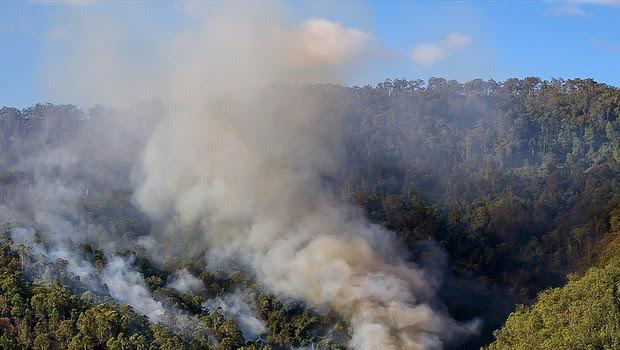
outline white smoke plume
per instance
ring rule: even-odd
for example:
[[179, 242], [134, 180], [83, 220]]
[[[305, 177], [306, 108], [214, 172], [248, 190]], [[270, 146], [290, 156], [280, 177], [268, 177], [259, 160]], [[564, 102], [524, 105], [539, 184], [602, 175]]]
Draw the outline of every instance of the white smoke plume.
[[210, 299], [203, 303], [203, 308], [213, 312], [219, 308], [226, 318], [234, 320], [239, 327], [243, 335], [244, 339], [249, 340], [255, 339], [267, 330], [263, 321], [255, 317], [256, 312], [256, 308], [253, 301], [247, 294], [240, 290], [234, 292], [224, 296]]
[[[16, 246], [23, 245], [30, 257], [22, 257], [23, 265], [31, 261], [34, 266], [47, 265], [44, 271], [32, 271], [33, 278], [46, 282], [71, 280], [75, 286], [89, 289], [101, 295], [109, 294], [117, 300], [127, 304], [157, 322], [164, 312], [177, 313], [174, 309], [165, 309], [160, 302], [154, 300], [146, 286], [142, 275], [131, 266], [131, 260], [113, 255], [123, 240], [92, 221], [83, 205], [89, 194], [89, 186], [108, 186], [120, 191], [129, 187], [129, 180], [118, 174], [128, 174], [132, 160], [144, 143], [144, 135], [135, 131], [148, 129], [146, 120], [154, 117], [152, 109], [142, 110], [138, 107], [127, 112], [133, 117], [129, 124], [124, 112], [116, 111], [113, 117], [101, 114], [96, 121], [89, 121], [85, 128], [75, 124], [75, 133], [69, 133], [57, 144], [47, 145], [33, 154], [23, 154], [14, 166], [18, 173], [29, 174], [6, 188], [6, 198], [0, 204], [0, 222], [11, 222], [11, 237]], [[91, 260], [82, 255], [82, 247], [87, 244], [104, 249], [109, 261], [102, 269], [97, 269]], [[65, 271], [72, 275], [66, 280], [61, 280]], [[50, 273], [50, 267], [58, 266], [54, 273]], [[75, 119], [70, 121], [79, 125], [81, 120]], [[101, 133], [101, 130], [113, 130], [118, 131]], [[23, 266], [28, 270], [32, 266]]]
[[[143, 210], [159, 222], [169, 222], [169, 229], [155, 234], [154, 239], [162, 255], [208, 251], [209, 265], [238, 261], [250, 267], [260, 284], [276, 294], [305, 301], [310, 306], [331, 308], [351, 322], [353, 337], [350, 345], [356, 349], [434, 349], [474, 331], [475, 324], [461, 325], [429, 304], [440, 279], [401, 257], [398, 243], [390, 232], [368, 222], [358, 211], [334, 196], [325, 184], [324, 177], [335, 174], [342, 150], [336, 132], [325, 129], [317, 113], [320, 103], [302, 83], [338, 82], [343, 73], [360, 62], [369, 42], [370, 34], [321, 19], [313, 19], [299, 25], [290, 24], [281, 11], [270, 5], [247, 4], [213, 9], [197, 28], [189, 28], [167, 45], [164, 63], [157, 73], [139, 78], [132, 74], [131, 90], [125, 89], [125, 80], [112, 81], [108, 75], [104, 88], [113, 89], [113, 96], [132, 96], [137, 81], [145, 83], [144, 90], [157, 91], [170, 107], [169, 116], [161, 121], [145, 147], [142, 160], [136, 171], [136, 200]], [[100, 64], [111, 63], [120, 67], [96, 67], [103, 72], [127, 71], [120, 58], [96, 61]], [[94, 43], [111, 46], [106, 52], [118, 52], [113, 41], [96, 41], [97, 37], [87, 37], [76, 42]], [[111, 94], [92, 87], [80, 85], [81, 92]], [[331, 119], [333, 129], [337, 130], [337, 121]], [[83, 60], [88, 52], [78, 55]], [[132, 281], [132, 276], [120, 274]]]
[[[18, 227], [11, 230], [12, 240], [17, 244], [23, 244], [30, 249], [32, 256], [49, 263], [62, 259], [66, 264], [65, 268], [79, 278], [80, 282], [87, 286], [90, 290], [101, 293], [105, 291], [118, 301], [130, 305], [138, 312], [148, 316], [151, 321], [160, 321], [163, 314], [167, 311], [175, 314], [176, 310], [165, 309], [161, 302], [154, 300], [145, 283], [143, 276], [132, 268], [130, 259], [113, 255], [104, 268], [100, 271], [89, 261], [85, 259], [75, 252], [75, 247], [62, 246], [58, 242], [54, 242], [52, 247], [48, 248], [37, 242], [33, 228]], [[51, 282], [44, 273], [42, 277], [44, 282]]]
[[148, 316], [151, 321], [158, 321], [166, 311], [161, 302], [155, 301], [152, 297], [142, 275], [132, 269], [127, 260], [121, 257], [114, 256], [107, 264], [101, 275], [101, 278], [108, 288], [111, 296], [123, 303], [130, 305], [139, 312]]
[[197, 294], [204, 291], [205, 287], [203, 281], [193, 275], [186, 269], [181, 269], [170, 276], [168, 282], [167, 287], [174, 289], [181, 293]]

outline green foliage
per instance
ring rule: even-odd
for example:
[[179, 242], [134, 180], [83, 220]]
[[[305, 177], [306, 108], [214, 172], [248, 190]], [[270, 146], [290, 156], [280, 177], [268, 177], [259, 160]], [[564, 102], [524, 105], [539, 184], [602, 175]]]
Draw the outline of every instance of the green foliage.
[[617, 259], [603, 267], [592, 267], [581, 279], [573, 278], [565, 287], [548, 290], [540, 294], [536, 303], [529, 307], [520, 306], [511, 314], [503, 328], [495, 332], [496, 341], [487, 348], [489, 350], [510, 349], [620, 349], [620, 260]]
[[259, 315], [266, 321], [266, 325], [268, 329], [267, 338], [269, 342], [280, 346], [293, 345], [297, 347], [304, 346], [316, 341], [317, 339], [314, 333], [318, 329], [322, 329], [321, 325], [330, 324], [332, 315], [327, 315], [320, 317], [298, 306], [284, 304], [273, 296], [266, 294], [259, 294], [256, 300]]

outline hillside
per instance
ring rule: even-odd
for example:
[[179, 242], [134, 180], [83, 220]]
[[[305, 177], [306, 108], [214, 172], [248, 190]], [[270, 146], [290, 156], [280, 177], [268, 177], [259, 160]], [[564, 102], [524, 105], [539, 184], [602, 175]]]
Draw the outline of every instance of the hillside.
[[620, 277], [620, 258], [618, 254], [618, 242], [616, 234], [603, 255], [601, 261], [591, 268], [581, 277], [573, 276], [564, 287], [547, 290], [539, 295], [536, 303], [529, 307], [521, 305], [510, 316], [503, 327], [495, 332], [496, 340], [486, 349], [581, 349], [585, 348], [614, 349], [620, 347], [620, 296], [618, 292]]
[[[589, 80], [545, 81], [534, 77], [500, 82], [476, 80], [464, 83], [432, 77], [429, 81], [386, 80], [375, 87], [345, 87], [334, 85], [277, 86], [273, 89], [293, 89], [302, 101], [317, 101], [319, 137], [329, 143], [340, 164], [322, 178], [323, 185], [345, 201], [354, 203], [370, 221], [396, 233], [409, 260], [438, 276], [438, 305], [462, 323], [479, 317], [483, 324], [479, 335], [453, 341], [451, 348], [476, 348], [492, 341], [492, 331], [500, 327], [517, 304], [531, 305], [540, 291], [566, 284], [568, 274], [575, 276], [565, 288], [544, 292], [533, 307], [521, 307], [511, 315], [492, 348], [528, 347], [512, 341], [527, 330], [529, 345], [547, 341], [550, 348], [573, 338], [556, 338], [573, 324], [561, 319], [539, 327], [541, 319], [582, 299], [601, 300], [600, 311], [615, 301], [611, 288], [617, 272], [614, 261], [591, 268], [610, 254], [611, 233], [620, 229], [620, 89]], [[84, 112], [74, 106], [37, 105], [23, 110], [5, 107], [0, 110], [0, 221], [8, 223], [2, 266], [22, 266], [2, 271], [0, 314], [1, 347], [64, 348], [68, 346], [112, 348], [123, 342], [131, 345], [115, 348], [199, 348], [216, 344], [220, 349], [239, 348], [243, 342], [248, 348], [305, 346], [313, 344], [331, 348], [344, 347], [351, 335], [345, 323], [330, 312], [312, 310], [294, 300], [283, 299], [264, 290], [252, 275], [239, 266], [223, 274], [196, 263], [206, 253], [183, 241], [177, 249], [186, 256], [153, 257], [138, 244], [163, 229], [136, 207], [133, 198], [134, 167], [158, 116], [170, 112], [158, 100], [122, 111], [98, 106]], [[54, 204], [69, 200], [77, 202], [75, 215], [63, 211], [60, 216], [76, 229], [93, 232], [88, 246], [71, 246], [102, 273], [116, 257], [106, 243], [117, 242], [112, 251], [140, 271], [156, 301], [164, 301], [207, 330], [199, 335], [161, 327], [130, 310], [112, 303], [111, 292], [103, 287], [92, 300], [76, 296], [89, 289], [87, 283], [62, 270], [24, 264], [27, 255], [36, 263], [36, 253], [18, 254], [15, 229], [31, 221], [41, 222], [33, 202]], [[265, 329], [258, 340], [244, 339], [237, 323], [224, 321], [214, 308], [205, 308], [204, 302], [240, 289], [250, 296], [257, 318], [264, 321]], [[182, 293], [170, 287], [176, 266], [184, 266], [207, 287], [201, 290]], [[62, 191], [39, 197], [37, 193], [60, 183], [76, 192], [69, 195]], [[135, 135], [118, 120], [138, 115], [132, 128], [146, 131]], [[609, 329], [600, 332], [601, 345], [616, 343]], [[91, 330], [84, 319], [103, 317], [110, 317]], [[37, 300], [49, 298], [50, 307], [40, 308]], [[586, 329], [602, 329], [609, 324], [604, 321]], [[591, 280], [598, 281], [600, 288], [587, 288]], [[587, 340], [590, 335], [574, 332], [574, 336]], [[31, 225], [45, 236], [45, 226]], [[42, 237], [36, 244], [47, 245]], [[581, 315], [578, 304], [573, 311]]]

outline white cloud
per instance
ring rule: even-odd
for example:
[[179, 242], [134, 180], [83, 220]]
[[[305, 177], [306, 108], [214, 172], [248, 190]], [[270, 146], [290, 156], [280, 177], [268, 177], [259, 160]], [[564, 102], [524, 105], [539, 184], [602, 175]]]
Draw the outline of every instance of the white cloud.
[[552, 7], [544, 11], [548, 14], [557, 15], [580, 16], [584, 16], [588, 13], [580, 7], [574, 4], [567, 4], [565, 5], [558, 6]]
[[454, 32], [456, 33], [451, 33], [438, 42], [434, 43], [424, 43], [413, 48], [411, 52], [411, 57], [416, 64], [423, 66], [430, 66], [446, 58], [450, 54], [458, 51], [466, 47], [471, 44], [472, 38], [464, 34]]
[[549, 7], [545, 12], [548, 14], [556, 15], [575, 16], [586, 16], [590, 14], [582, 7], [591, 5], [610, 6], [620, 6], [620, 0], [559, 0], [555, 1], [551, 0], [546, 2], [557, 4], [557, 6]]
[[326, 64], [340, 64], [345, 63], [354, 59], [366, 49], [371, 35], [357, 29], [344, 27], [339, 23], [333, 22], [323, 19], [308, 19], [294, 33], [293, 38], [297, 48], [296, 52], [298, 59], [304, 62]]

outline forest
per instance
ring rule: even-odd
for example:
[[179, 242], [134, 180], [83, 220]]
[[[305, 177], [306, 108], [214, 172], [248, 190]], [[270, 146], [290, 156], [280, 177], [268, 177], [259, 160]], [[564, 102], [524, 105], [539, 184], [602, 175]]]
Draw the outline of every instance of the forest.
[[[322, 178], [321, 185], [358, 210], [368, 221], [394, 233], [407, 260], [438, 276], [437, 299], [429, 303], [462, 323], [478, 320], [478, 331], [445, 345], [450, 349], [612, 349], [620, 346], [620, 89], [588, 79], [551, 80], [529, 77], [524, 79], [455, 81], [438, 78], [423, 80], [389, 79], [374, 86], [350, 87], [328, 84], [276, 86], [317, 101], [319, 137], [335, 141], [333, 151], [340, 164]], [[347, 349], [353, 335], [348, 321], [332, 310], [314, 307], [264, 288], [253, 272], [240, 264], [224, 269], [200, 263], [210, 254], [182, 241], [177, 250], [186, 254], [157, 257], [149, 252], [149, 237], [161, 235], [166, 229], [138, 209], [131, 184], [136, 175], [132, 170], [147, 139], [109, 131], [120, 125], [118, 120], [129, 114], [141, 116], [133, 127], [151, 131], [158, 114], [168, 113], [163, 102], [154, 100], [126, 110], [97, 106], [84, 110], [72, 105], [39, 104], [23, 109], [2, 107], [0, 114], [0, 349]], [[134, 281], [133, 290], [148, 294], [159, 313], [155, 317], [119, 297], [112, 280]], [[51, 259], [52, 237], [62, 242], [62, 258]], [[88, 267], [83, 274], [75, 268], [75, 260]], [[46, 233], [53, 225], [60, 233]], [[82, 231], [87, 239], [74, 240]]]

